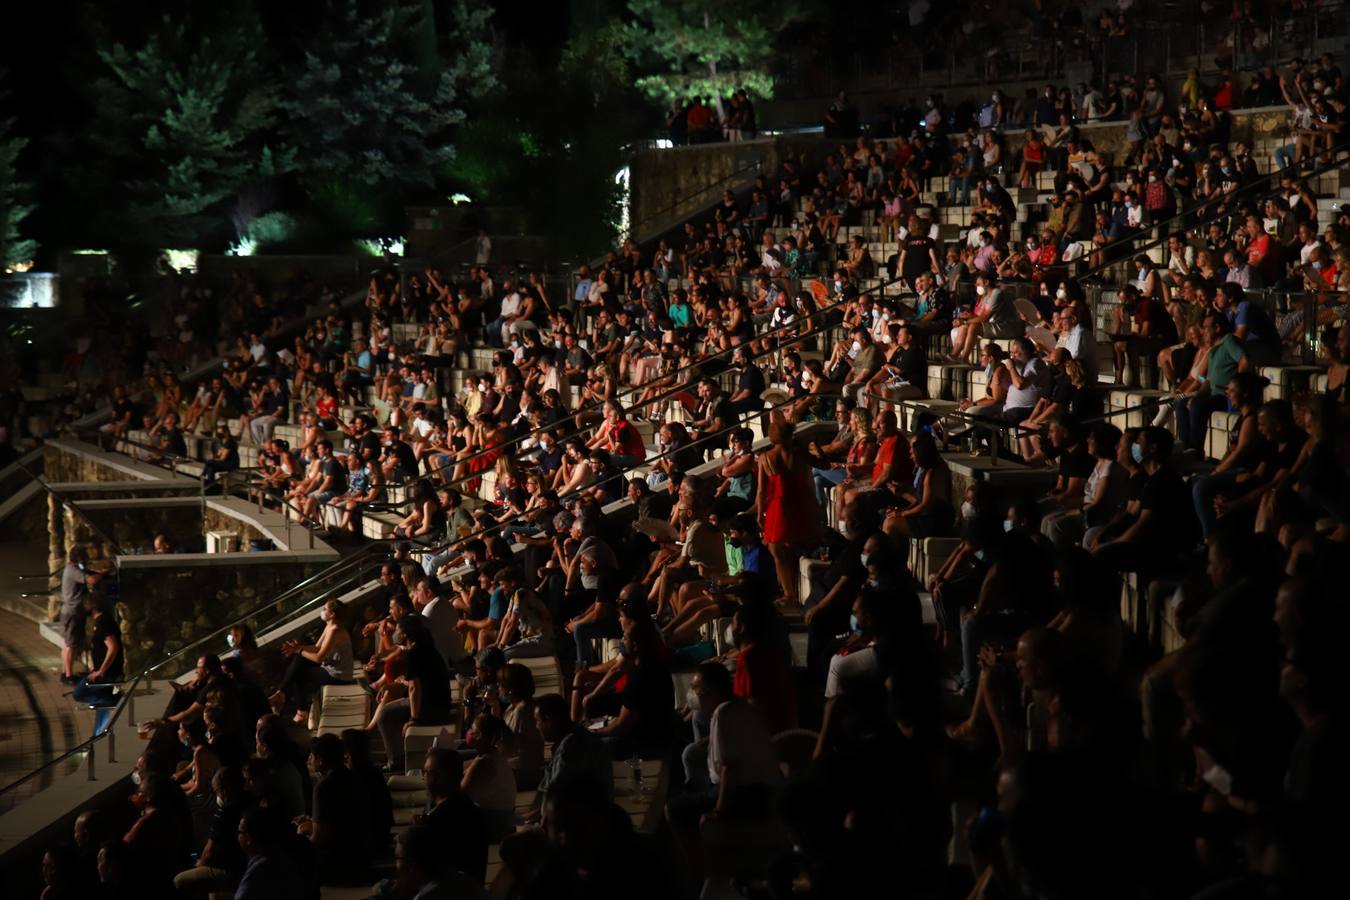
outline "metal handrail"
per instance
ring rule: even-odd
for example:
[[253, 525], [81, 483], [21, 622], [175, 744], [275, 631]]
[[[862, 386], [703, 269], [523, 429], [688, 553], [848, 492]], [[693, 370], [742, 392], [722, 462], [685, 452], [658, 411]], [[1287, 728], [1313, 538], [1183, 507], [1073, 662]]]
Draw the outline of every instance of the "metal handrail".
[[[150, 681], [153, 674], [174, 660], [190, 654], [195, 655], [235, 627], [245, 623], [267, 609], [275, 607], [307, 588], [340, 575], [360, 577], [362, 568], [373, 559], [387, 556], [385, 544], [369, 544], [353, 556], [301, 582], [282, 594], [254, 608], [208, 634], [146, 666], [121, 693], [121, 700], [114, 709], [103, 732], [90, 738], [40, 767], [0, 788], [0, 797], [81, 753], [92, 750], [106, 736], [111, 744], [111, 730], [131, 703], [135, 693], [141, 685]], [[528, 514], [522, 513], [480, 529], [462, 538], [456, 539], [456, 543], [489, 534], [524, 520]], [[616, 479], [629, 477], [627, 472], [620, 471], [591, 482], [561, 497], [560, 501], [581, 495]], [[674, 453], [724, 438], [724, 433], [703, 436], [683, 447], [664, 452], [648, 459], [649, 463], [672, 457]], [[283, 615], [281, 619], [292, 618], [309, 610], [327, 598], [316, 597]], [[760, 414], [767, 415], [788, 404], [797, 402], [800, 398], [789, 398], [764, 408]], [[331, 593], [345, 585], [337, 585], [324, 592]], [[275, 628], [279, 620], [266, 627]]]
[[[383, 544], [371, 544], [353, 556], [307, 579], [275, 598], [258, 606], [229, 624], [220, 628], [150, 665], [137, 675], [129, 690], [123, 694], [123, 699], [114, 710], [104, 733], [93, 737], [16, 781], [0, 789], [0, 794], [6, 793], [79, 753], [89, 750], [116, 724], [137, 688], [155, 672], [171, 661], [185, 654], [196, 651], [234, 627], [254, 617], [266, 609], [273, 608], [308, 587], [334, 577], [356, 565], [364, 564], [371, 557], [384, 551]], [[1273, 173], [1223, 198], [1213, 198], [1152, 227], [1165, 229], [1184, 216], [1194, 216], [1211, 203], [1222, 201], [1232, 202], [1238, 194], [1269, 182], [1272, 177], [1278, 177], [1278, 173]], [[525, 514], [520, 514], [478, 530], [469, 536], [485, 534], [501, 529], [524, 518]], [[618, 472], [593, 482], [569, 494], [568, 498], [589, 490], [614, 479], [627, 477], [626, 472]], [[505, 444], [490, 448], [470, 457], [485, 455], [491, 452], [499, 452], [544, 429], [536, 429], [523, 436]], [[1097, 418], [1102, 420], [1118, 415], [1145, 408], [1156, 408], [1159, 402], [1155, 400], [1132, 408], [1113, 411]], [[826, 331], [830, 327], [820, 323], [816, 328], [795, 336], [794, 341], [802, 341]], [[763, 409], [760, 414], [766, 415], [788, 404], [796, 402], [801, 398], [789, 398]], [[1169, 235], [1165, 233], [1163, 237], [1153, 239], [1134, 249], [1138, 252], [1163, 243]], [[999, 433], [1009, 427], [999, 423], [975, 421], [975, 426], [991, 428]], [[1300, 177], [1313, 177], [1336, 166], [1335, 161], [1316, 168]], [[896, 279], [858, 293], [860, 297], [893, 285], [902, 279]], [[816, 311], [815, 316], [835, 310], [848, 301], [839, 300]], [[763, 338], [777, 331], [800, 328], [801, 322], [795, 322], [772, 330], [756, 337]], [[1116, 264], [1112, 261], [1090, 269], [1078, 277], [1087, 277]], [[645, 406], [670, 397], [679, 392], [678, 388], [638, 405]], [[892, 401], [882, 397], [876, 397], [881, 401], [900, 406], [917, 407], [916, 401]], [[461, 542], [467, 538], [458, 538], [454, 541], [445, 543], [426, 552], [434, 552]], [[709, 359], [715, 359], [733, 352], [734, 348], [730, 351], [719, 351], [696, 364], [701, 365]], [[720, 434], [698, 439], [680, 450], [723, 436]], [[1350, 147], [1348, 142], [1330, 150], [1334, 158]], [[668, 457], [676, 451], [672, 450], [651, 458], [648, 462], [653, 462]], [[287, 614], [292, 615], [310, 607], [318, 598]], [[756, 354], [754, 358], [780, 351], [779, 347]], [[1314, 157], [1296, 164], [1297, 170], [1317, 158]], [[639, 388], [631, 388], [622, 393], [630, 394]], [[1139, 234], [1123, 240], [1138, 240]], [[679, 373], [682, 369], [662, 377], [670, 377]], [[44, 488], [55, 494], [50, 487], [44, 484]], [[480, 473], [475, 473], [468, 478], [479, 477]], [[98, 529], [90, 522], [90, 526], [98, 533]], [[617, 399], [622, 394], [615, 394]], [[874, 396], [868, 391], [868, 396]]]
[[[854, 300], [877, 293], [884, 296], [885, 289], [903, 283], [903, 278], [898, 277], [858, 292], [857, 296], [849, 300], [841, 299], [815, 310], [810, 316], [756, 334], [757, 341], [801, 328], [803, 323], [819, 325], [801, 334], [789, 335], [788, 346], [803, 342], [822, 333], [828, 326], [811, 322], [819, 317], [839, 309]], [[555, 423], [532, 429], [501, 444], [476, 451], [450, 465], [436, 467], [419, 477], [403, 482], [389, 482], [386, 487], [405, 487], [453, 466], [492, 454], [504, 452], [532, 437], [556, 427]], [[661, 375], [660, 380], [674, 378], [705, 366], [710, 362], [730, 358], [742, 344], [728, 349], [718, 350], [690, 364]], [[615, 397], [584, 404], [568, 412], [570, 418], [579, 414], [598, 411], [610, 399], [622, 403], [624, 398], [645, 390], [645, 386], [628, 386], [615, 392]], [[624, 406], [626, 410], [642, 408], [668, 400], [686, 389], [677, 384], [675, 387], [647, 400]], [[785, 344], [750, 355], [753, 361], [782, 352]], [[446, 486], [463, 483], [478, 477], [482, 473], [473, 473], [462, 478], [446, 482]], [[573, 430], [563, 440], [577, 437], [591, 430], [587, 427]]]

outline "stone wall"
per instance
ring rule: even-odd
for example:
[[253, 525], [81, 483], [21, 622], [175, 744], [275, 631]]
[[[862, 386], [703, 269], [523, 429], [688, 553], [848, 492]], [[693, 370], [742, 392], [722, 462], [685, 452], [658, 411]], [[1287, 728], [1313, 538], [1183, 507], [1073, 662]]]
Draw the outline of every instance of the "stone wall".
[[[327, 561], [268, 560], [268, 554], [222, 554], [179, 564], [153, 565], [166, 558], [121, 557], [119, 564], [117, 607], [127, 654], [128, 671], [135, 673], [151, 662], [184, 647], [254, 609], [330, 565]], [[278, 609], [269, 610], [257, 625], [266, 624], [303, 601], [299, 595]], [[190, 659], [176, 671], [161, 672], [159, 677], [174, 677], [192, 667]], [[219, 647], [211, 648], [215, 653], [227, 649], [222, 636]]]
[[155, 534], [163, 533], [169, 538], [170, 544], [186, 553], [205, 552], [202, 505], [196, 498], [138, 498], [133, 499], [89, 500], [78, 502], [79, 509], [100, 531], [126, 554], [151, 553]]
[[196, 488], [197, 481], [176, 475], [168, 470], [118, 454], [104, 452], [92, 444], [65, 438], [44, 443], [43, 448], [43, 465], [47, 482], [61, 483], [143, 482], [149, 485], [166, 484], [179, 484]]

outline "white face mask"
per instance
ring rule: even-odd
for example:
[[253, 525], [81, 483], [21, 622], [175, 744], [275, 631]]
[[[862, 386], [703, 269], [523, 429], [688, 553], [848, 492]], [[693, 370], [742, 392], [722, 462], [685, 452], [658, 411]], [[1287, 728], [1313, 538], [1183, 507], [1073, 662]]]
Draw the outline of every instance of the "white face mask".
[[851, 351], [856, 354], [862, 348], [861, 341], [854, 340], [851, 346]]
[[588, 590], [592, 590], [598, 587], [599, 581], [599, 576], [595, 574], [581, 574], [580, 581], [583, 588]]
[[1067, 291], [1062, 287], [1057, 290], [1055, 295], [1057, 299], [1067, 299]]
[[863, 566], [866, 566], [868, 563], [870, 558], [870, 554], [863, 552], [859, 554], [860, 561]]
[[701, 702], [699, 697], [692, 687], [687, 690], [686, 697], [686, 704], [691, 711], [698, 712], [701, 708]]
[[973, 520], [977, 514], [977, 510], [974, 504], [970, 501], [964, 501], [961, 506], [961, 515], [964, 520]]
[[978, 296], [985, 296], [987, 288], [983, 285], [976, 285], [976, 292]]
[[226, 638], [228, 647], [233, 648], [236, 646], [236, 641], [235, 637], [233, 633], [228, 633]]

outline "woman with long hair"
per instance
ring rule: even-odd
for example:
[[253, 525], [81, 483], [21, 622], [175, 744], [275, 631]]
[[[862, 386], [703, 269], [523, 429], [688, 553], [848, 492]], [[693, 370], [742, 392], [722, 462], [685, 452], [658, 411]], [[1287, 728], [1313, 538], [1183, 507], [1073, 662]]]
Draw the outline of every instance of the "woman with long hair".
[[295, 709], [294, 722], [301, 723], [306, 721], [315, 695], [323, 685], [353, 683], [353, 653], [351, 637], [344, 623], [342, 602], [334, 598], [325, 603], [320, 614], [324, 626], [319, 638], [314, 644], [306, 644], [292, 638], [281, 645], [282, 653], [291, 660], [279, 689], [271, 697], [274, 708], [283, 709], [293, 702]]
[[773, 414], [770, 421], [768, 435], [771, 445], [760, 458], [756, 508], [762, 527], [763, 539], [773, 557], [784, 601], [787, 605], [800, 604], [797, 570], [802, 548], [817, 543], [820, 536], [820, 517], [813, 485], [809, 454], [794, 441], [794, 426], [780, 415]]

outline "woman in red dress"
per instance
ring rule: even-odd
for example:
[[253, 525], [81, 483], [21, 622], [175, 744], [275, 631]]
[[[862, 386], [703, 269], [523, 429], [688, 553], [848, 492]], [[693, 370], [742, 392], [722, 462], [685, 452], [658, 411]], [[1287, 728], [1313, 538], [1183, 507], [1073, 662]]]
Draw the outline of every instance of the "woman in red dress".
[[810, 460], [805, 450], [797, 446], [793, 439], [794, 426], [776, 412], [771, 418], [768, 433], [771, 445], [761, 457], [758, 472], [757, 509], [762, 526], [763, 538], [773, 557], [785, 604], [799, 604], [797, 563], [803, 549], [820, 542], [820, 515], [812, 481]]

